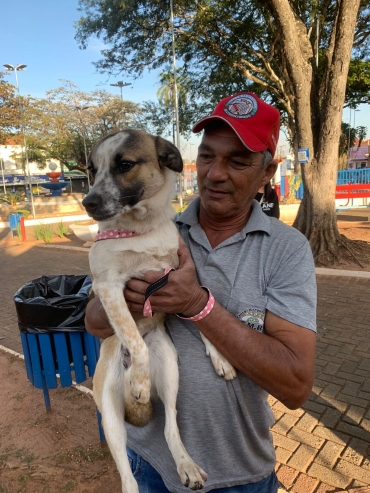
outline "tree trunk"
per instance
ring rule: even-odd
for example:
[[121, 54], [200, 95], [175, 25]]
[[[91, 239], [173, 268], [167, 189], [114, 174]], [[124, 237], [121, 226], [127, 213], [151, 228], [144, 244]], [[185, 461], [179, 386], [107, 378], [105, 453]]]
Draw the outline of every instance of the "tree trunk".
[[317, 265], [330, 265], [338, 263], [345, 259], [357, 260], [350, 243], [339, 233], [335, 208], [335, 194], [337, 178], [338, 149], [341, 130], [342, 112], [354, 32], [360, 1], [356, 0], [351, 1], [342, 0], [339, 5], [336, 27], [334, 48], [330, 65], [328, 69], [327, 85], [324, 90], [321, 108], [321, 126], [314, 150], [314, 157], [303, 173], [303, 177], [305, 193], [294, 226], [300, 230], [309, 240], [315, 260]]
[[302, 175], [304, 186], [304, 196], [293, 226], [300, 230], [309, 240], [317, 265], [332, 265], [351, 255], [356, 258], [349, 242], [339, 234], [335, 208], [335, 194], [337, 174], [338, 149], [341, 130], [342, 112], [355, 27], [360, 4], [360, 0], [337, 0], [337, 19], [333, 28], [333, 50], [329, 59], [325, 79], [324, 87], [320, 87], [317, 78], [314, 56], [306, 29], [301, 20], [294, 16], [289, 0], [270, 0], [271, 11], [278, 23], [281, 30], [290, 81], [295, 89], [295, 111], [298, 148], [310, 148], [310, 161], [302, 166]]

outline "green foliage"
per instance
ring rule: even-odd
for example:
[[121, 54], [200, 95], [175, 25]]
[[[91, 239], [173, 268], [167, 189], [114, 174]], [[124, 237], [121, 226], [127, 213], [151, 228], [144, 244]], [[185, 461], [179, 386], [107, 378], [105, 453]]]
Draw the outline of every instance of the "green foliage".
[[57, 236], [58, 236], [61, 238], [65, 237], [68, 234], [69, 230], [68, 226], [64, 223], [61, 220], [57, 225], [56, 232]]
[[34, 227], [34, 234], [37, 240], [44, 240], [45, 243], [50, 243], [54, 234], [53, 227], [51, 224], [44, 224], [40, 223]]
[[[181, 84], [185, 86], [188, 111], [192, 114], [189, 119], [180, 118], [180, 124], [187, 129], [197, 120], [199, 105], [204, 115], [224, 96], [243, 90], [250, 90], [272, 101], [283, 114], [282, 120], [288, 131], [288, 138], [292, 139], [296, 131], [296, 102], [295, 87], [297, 83], [292, 76], [287, 61], [287, 51], [279, 24], [283, 20], [278, 16], [272, 0], [180, 0], [174, 3], [174, 21], [176, 48]], [[113, 0], [79, 0], [79, 9], [83, 14], [76, 24], [76, 39], [82, 48], [86, 48], [90, 38], [99, 37], [104, 40], [105, 46], [101, 53], [102, 58], [95, 64], [99, 72], [106, 73], [120, 72], [137, 78], [147, 69], [165, 68], [161, 75], [165, 88], [165, 94], [158, 94], [163, 104], [170, 99], [171, 82], [167, 80], [168, 62], [172, 57], [172, 38], [168, 0], [117, 2]], [[331, 41], [335, 38], [336, 20], [340, 7], [340, 2], [329, 0], [322, 2], [303, 0], [289, 0], [288, 5], [297, 27], [302, 54], [312, 69], [313, 88], [318, 94], [312, 97], [318, 107], [313, 109], [313, 126], [317, 136], [324, 113], [320, 111], [325, 95], [325, 82], [332, 67], [332, 48]], [[368, 0], [362, 0], [354, 38], [353, 58], [347, 91], [348, 104], [365, 100], [369, 93], [368, 61], [364, 61], [370, 55], [369, 42], [370, 9]], [[316, 48], [318, 44], [319, 65], [316, 69]], [[316, 30], [319, 19], [319, 40], [317, 45]], [[153, 127], [161, 128], [157, 121]]]
[[19, 213], [21, 213], [24, 217], [26, 219], [29, 217], [30, 213], [30, 211], [26, 209], [18, 209], [14, 212]]
[[21, 226], [19, 225], [17, 225], [16, 228], [17, 237], [20, 239], [22, 239], [22, 233]]
[[20, 115], [19, 106], [15, 92], [16, 88], [6, 80], [4, 78], [4, 73], [0, 71], [0, 145], [5, 143], [6, 139], [12, 137], [14, 133], [18, 132], [20, 128]]
[[23, 192], [8, 192], [6, 193], [0, 194], [0, 202], [6, 203], [12, 206], [14, 206], [25, 198], [25, 193]]
[[38, 141], [46, 159], [58, 159], [66, 169], [86, 172], [86, 164], [85, 143], [87, 155], [89, 153], [93, 144], [102, 137], [110, 133], [132, 125], [136, 116], [140, 111], [138, 105], [126, 100], [122, 101], [118, 95], [111, 94], [104, 90], [98, 90], [87, 93], [80, 91], [71, 81], [64, 81], [62, 86], [47, 92], [47, 97], [40, 100], [32, 100], [32, 107], [28, 112], [28, 120], [33, 134]]
[[365, 138], [367, 133], [367, 127], [360, 126], [353, 128], [347, 123], [342, 122], [340, 139], [339, 146], [339, 156], [342, 156], [348, 154], [349, 148], [355, 147], [355, 143], [358, 139], [358, 147], [360, 147], [362, 142]]
[[357, 59], [353, 59], [350, 64], [348, 76], [346, 95], [346, 105], [355, 108], [360, 104], [365, 103], [370, 103], [370, 61], [365, 61]]

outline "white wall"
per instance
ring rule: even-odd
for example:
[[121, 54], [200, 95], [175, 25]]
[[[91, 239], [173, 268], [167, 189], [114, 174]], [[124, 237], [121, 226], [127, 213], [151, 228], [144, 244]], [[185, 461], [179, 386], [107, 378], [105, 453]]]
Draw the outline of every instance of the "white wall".
[[[0, 160], [3, 159], [4, 163], [4, 173], [7, 175], [23, 175], [23, 170], [20, 168], [17, 169], [17, 166], [14, 160], [9, 157], [15, 152], [21, 154], [24, 146], [16, 145], [0, 145]], [[36, 163], [29, 162], [30, 174], [45, 174], [50, 171], [47, 165], [52, 161], [48, 161], [46, 167], [42, 169], [39, 168]], [[61, 171], [60, 164], [59, 160], [52, 160], [57, 166], [56, 171]]]

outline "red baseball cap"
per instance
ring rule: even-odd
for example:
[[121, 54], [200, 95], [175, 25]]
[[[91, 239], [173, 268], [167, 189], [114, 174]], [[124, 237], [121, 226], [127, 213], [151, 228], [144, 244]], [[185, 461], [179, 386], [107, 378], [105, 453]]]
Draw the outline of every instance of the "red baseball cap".
[[236, 133], [246, 147], [253, 152], [260, 152], [268, 149], [274, 157], [278, 141], [280, 128], [280, 115], [277, 109], [266, 103], [253, 93], [249, 92], [243, 92], [225, 98], [219, 102], [211, 115], [202, 119], [196, 123], [192, 130], [193, 133], [197, 133], [204, 129], [210, 121], [217, 120], [221, 120], [228, 124]]

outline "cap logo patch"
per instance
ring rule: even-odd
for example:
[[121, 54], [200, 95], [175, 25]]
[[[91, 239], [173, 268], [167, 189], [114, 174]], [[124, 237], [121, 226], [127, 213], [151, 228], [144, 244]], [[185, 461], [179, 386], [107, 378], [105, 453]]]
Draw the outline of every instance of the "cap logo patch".
[[252, 96], [247, 94], [243, 94], [235, 97], [231, 99], [225, 104], [224, 111], [229, 117], [233, 117], [239, 119], [247, 119], [255, 115], [257, 111], [258, 105], [257, 100]]

